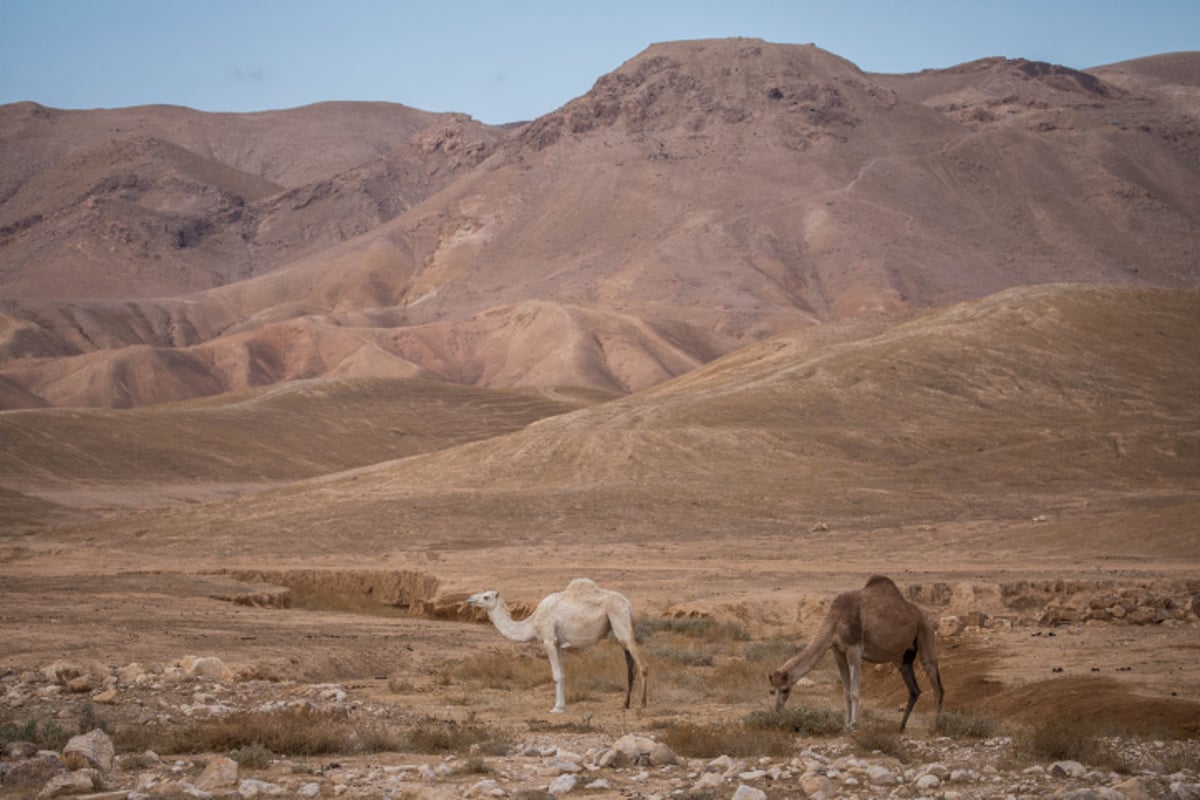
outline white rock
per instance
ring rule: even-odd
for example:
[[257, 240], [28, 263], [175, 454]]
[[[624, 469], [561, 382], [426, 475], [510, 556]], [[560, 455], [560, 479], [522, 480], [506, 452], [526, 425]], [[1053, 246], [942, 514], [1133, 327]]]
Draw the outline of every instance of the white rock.
[[285, 788], [280, 785], [256, 779], [244, 779], [238, 785], [237, 791], [239, 796], [246, 800], [263, 796], [280, 796], [286, 793]]
[[63, 759], [69, 768], [76, 769], [90, 767], [106, 773], [112, 769], [115, 750], [111, 738], [102, 730], [96, 729], [85, 734], [71, 738], [63, 750]]
[[560, 775], [551, 782], [547, 791], [556, 796], [560, 796], [568, 793], [575, 789], [578, 780], [575, 775], [569, 773]]
[[1065, 777], [1074, 778], [1082, 778], [1087, 774], [1087, 770], [1081, 763], [1074, 761], [1059, 761], [1053, 763], [1049, 770], [1050, 775], [1061, 778]]
[[490, 779], [483, 779], [474, 784], [465, 792], [465, 796], [469, 798], [473, 797], [492, 796], [494, 790], [499, 788], [497, 781]]
[[57, 774], [50, 779], [36, 795], [37, 800], [89, 793], [100, 787], [99, 777], [94, 770], [85, 769]]
[[917, 779], [915, 785], [918, 790], [925, 791], [931, 790], [940, 786], [941, 780], [935, 775], [930, 773], [924, 775]]
[[767, 800], [766, 793], [756, 788], [741, 783], [733, 795], [731, 800]]
[[799, 780], [800, 787], [808, 797], [813, 797], [819, 795], [828, 797], [833, 795], [835, 791], [835, 785], [830, 779], [818, 772], [807, 772]]
[[180, 659], [177, 665], [179, 669], [183, 674], [194, 677], [209, 678], [219, 680], [232, 680], [233, 674], [219, 657], [211, 656], [200, 657], [189, 655]]
[[869, 783], [873, 785], [895, 785], [899, 783], [899, 779], [897, 775], [887, 768], [877, 765], [873, 765], [867, 768], [866, 773]]

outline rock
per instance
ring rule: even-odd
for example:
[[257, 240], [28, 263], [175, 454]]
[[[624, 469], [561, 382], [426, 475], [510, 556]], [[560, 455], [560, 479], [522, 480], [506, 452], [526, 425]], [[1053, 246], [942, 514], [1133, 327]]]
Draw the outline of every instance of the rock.
[[147, 678], [147, 673], [144, 667], [136, 661], [116, 670], [117, 679], [120, 684], [129, 685], [135, 685], [144, 682]]
[[927, 791], [938, 788], [942, 782], [935, 774], [926, 774], [919, 777], [915, 783], [916, 788], [921, 791]]
[[112, 687], [96, 694], [91, 698], [93, 702], [106, 705], [110, 705], [115, 703], [118, 695], [117, 691], [115, 687]]
[[90, 793], [103, 787], [99, 776], [94, 770], [84, 769], [71, 772], [60, 773], [52, 777], [35, 796], [40, 800], [44, 798], [51, 798]]
[[560, 775], [550, 783], [548, 790], [551, 794], [557, 797], [571, 792], [576, 786], [578, 780], [574, 774], [567, 773]]
[[955, 636], [961, 633], [965, 627], [965, 623], [957, 615], [948, 615], [940, 618], [938, 622], [937, 634], [941, 636]]
[[1137, 777], [1133, 777], [1113, 785], [1113, 789], [1119, 792], [1129, 800], [1152, 800], [1152, 795], [1143, 780]]
[[98, 687], [98, 682], [96, 678], [89, 674], [85, 674], [70, 679], [66, 684], [66, 688], [73, 693], [85, 693], [95, 691]]
[[76, 663], [60, 660], [46, 667], [42, 670], [42, 674], [46, 679], [51, 681], [60, 685], [65, 685], [71, 680], [85, 674], [84, 668]]
[[90, 767], [106, 773], [112, 770], [115, 749], [111, 739], [103, 730], [95, 729], [86, 734], [71, 738], [63, 750], [63, 760], [69, 769], [75, 770]]
[[198, 789], [209, 791], [236, 786], [238, 781], [238, 763], [232, 759], [222, 756], [217, 756], [210, 761], [194, 784]]
[[466, 790], [465, 796], [469, 798], [491, 796], [495, 796], [496, 791], [500, 789], [498, 782], [492, 779], [483, 779], [474, 784]]
[[614, 756], [610, 760], [609, 766], [621, 767], [647, 763], [656, 744], [653, 740], [646, 737], [640, 737], [629, 733], [617, 740], [613, 745], [612, 749]]
[[899, 783], [899, 779], [897, 775], [885, 767], [878, 765], [870, 765], [866, 771], [867, 779], [871, 785], [895, 785]]
[[805, 773], [800, 779], [799, 782], [800, 787], [807, 797], [813, 798], [818, 796], [827, 797], [833, 797], [835, 790], [835, 786], [831, 780], [823, 774], [813, 771]]
[[713, 790], [724, 785], [724, 778], [720, 773], [714, 772], [704, 772], [699, 777], [693, 786], [693, 791], [698, 792], [702, 792], [708, 790]]
[[286, 789], [280, 785], [256, 779], [244, 779], [238, 784], [237, 791], [238, 795], [245, 800], [252, 798], [267, 796], [280, 796], [286, 794]]
[[1171, 782], [1170, 787], [1170, 792], [1169, 796], [1170, 800], [1200, 800], [1200, 783]]
[[37, 754], [38, 750], [37, 746], [33, 742], [19, 741], [14, 741], [7, 744], [4, 751], [6, 757], [12, 759], [17, 759], [21, 760], [31, 758]]
[[742, 784], [737, 789], [732, 796], [732, 800], [767, 800], [767, 794], [759, 789]]
[[1074, 778], [1082, 778], [1087, 774], [1087, 770], [1083, 765], [1078, 762], [1072, 761], [1059, 761], [1052, 764], [1049, 770], [1049, 774], [1055, 777], [1061, 778], [1065, 777]]
[[674, 751], [667, 744], [660, 742], [654, 742], [648, 755], [649, 764], [654, 767], [669, 766], [677, 763], [677, 757]]
[[66, 767], [56, 754], [42, 754], [14, 764], [0, 775], [0, 784], [7, 786], [17, 786], [31, 784], [44, 784], [56, 775], [65, 771]]
[[221, 680], [231, 680], [233, 676], [232, 671], [228, 669], [221, 659], [213, 656], [202, 657], [192, 656], [186, 656], [178, 662], [179, 669], [186, 675]]

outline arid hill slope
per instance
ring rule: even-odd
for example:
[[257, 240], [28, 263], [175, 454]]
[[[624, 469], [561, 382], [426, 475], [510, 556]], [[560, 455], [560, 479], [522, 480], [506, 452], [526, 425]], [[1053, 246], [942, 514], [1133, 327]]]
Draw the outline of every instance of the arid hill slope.
[[[1195, 290], [1147, 290], [1061, 286], [1011, 290], [982, 300], [899, 319], [852, 320], [787, 334], [748, 347], [657, 388], [538, 421], [510, 433], [212, 504], [124, 514], [83, 528], [50, 528], [39, 536], [38, 547], [86, 551], [85, 535], [107, 548], [120, 541], [152, 564], [160, 558], [203, 559], [219, 549], [226, 560], [253, 562], [285, 552], [297, 559], [337, 551], [322, 533], [332, 521], [356, 558], [427, 547], [491, 548], [537, 541], [542, 547], [585, 540], [593, 547], [633, 541], [698, 542], [803, 541], [810, 526], [830, 527], [830, 536], [985, 524], [995, 531], [1047, 517], [1036, 544], [1041, 560], [1074, 547], [1100, 548], [1114, 559], [1194, 556], [1200, 465], [1197, 361], [1200, 357], [1200, 294]], [[247, 414], [245, 453], [254, 451], [254, 414], [273, 414], [267, 403], [204, 414]], [[125, 448], [95, 454], [120, 460], [104, 471], [133, 480], [137, 469]], [[55, 409], [17, 416], [26, 427], [59, 429]], [[1136, 540], [1123, 534], [1123, 520], [1132, 513], [1142, 519]], [[1004, 560], [1012, 555], [981, 546], [980, 557]], [[300, 455], [314, 446], [298, 443], [278, 446]], [[136, 542], [126, 542], [130, 530], [146, 531]], [[197, 464], [208, 457], [200, 437]], [[147, 421], [168, 416], [147, 410]]]
[[[638, 391], [773, 334], [867, 313], [929, 308], [1014, 287], [1067, 281], [1103, 285], [1194, 287], [1200, 279], [1200, 131], [1186, 101], [1200, 74], [1200, 55], [1174, 54], [1086, 72], [1035, 62], [993, 59], [905, 76], [870, 75], [820, 48], [735, 39], [656, 44], [599, 80], [590, 92], [542, 118], [507, 132], [450, 119], [441, 127], [409, 110], [386, 157], [332, 177], [236, 206], [232, 175], [211, 164], [197, 229], [156, 218], [156, 236], [133, 238], [147, 253], [136, 265], [161, 264], [178, 273], [189, 249], [186, 287], [216, 286], [184, 296], [126, 300], [107, 282], [101, 299], [59, 299], [28, 284], [34, 251], [57, 265], [71, 237], [41, 243], [36, 232], [59, 230], [32, 211], [50, 178], [25, 175], [5, 205], [29, 202], [0, 245], [8, 301], [0, 329], [0, 375], [28, 395], [54, 405], [137, 405], [322, 375], [424, 374], [484, 386], [577, 384], [606, 391]], [[164, 126], [139, 131], [143, 149], [176, 153], [181, 146], [259, 182], [249, 196], [296, 174], [212, 144], [220, 119], [204, 118], [205, 139], [167, 140]], [[181, 180], [183, 156], [155, 159], [158, 178], [147, 184], [123, 166], [113, 197], [85, 197], [63, 216], [78, 230], [92, 199], [105, 209], [126, 208], [157, 186]], [[256, 359], [295, 333], [287, 358]], [[328, 134], [341, 107], [313, 107]], [[271, 119], [234, 117], [234, 134]], [[300, 147], [329, 142], [300, 138], [285, 163], [299, 162]], [[144, 375], [135, 392], [115, 379], [123, 373]], [[353, 141], [383, 147], [376, 132]], [[26, 115], [58, 113], [9, 107]]]

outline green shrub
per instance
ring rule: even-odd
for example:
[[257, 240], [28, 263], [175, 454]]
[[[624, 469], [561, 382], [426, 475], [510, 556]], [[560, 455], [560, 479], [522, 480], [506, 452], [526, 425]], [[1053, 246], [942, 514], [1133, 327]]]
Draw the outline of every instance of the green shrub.
[[808, 736], [829, 736], [842, 733], [844, 725], [842, 713], [826, 710], [819, 710], [799, 707], [779, 709], [763, 710], [751, 712], [745, 719], [747, 725], [759, 728], [786, 731], [793, 734], [802, 734]]
[[995, 720], [965, 711], [952, 710], [943, 712], [935, 725], [935, 730], [937, 734], [957, 739], [984, 739], [994, 737], [1000, 733], [1000, 725]]
[[686, 723], [669, 725], [663, 728], [662, 740], [677, 754], [692, 758], [712, 758], [722, 755], [737, 757], [781, 757], [790, 754], [795, 746], [795, 737], [787, 731], [742, 724], [699, 725]]

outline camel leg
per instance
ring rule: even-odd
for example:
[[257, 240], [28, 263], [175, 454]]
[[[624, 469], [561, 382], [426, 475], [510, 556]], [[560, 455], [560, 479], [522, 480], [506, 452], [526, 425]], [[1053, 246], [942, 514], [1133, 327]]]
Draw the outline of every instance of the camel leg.
[[852, 689], [852, 679], [850, 665], [846, 653], [840, 649], [834, 648], [835, 659], [839, 670], [846, 704], [846, 727], [851, 728], [855, 725], [856, 717]]
[[635, 662], [632, 655], [627, 648], [624, 651], [627, 669], [627, 689], [624, 708], [630, 708], [632, 691], [634, 683], [635, 669]]
[[621, 644], [625, 651], [627, 667], [627, 692], [625, 704], [625, 708], [629, 708], [631, 699], [635, 672], [641, 678], [641, 705], [646, 708], [648, 693], [647, 678], [648, 670], [637, 646], [632, 619], [614, 615], [610, 617], [610, 626], [615, 637]]
[[851, 727], [857, 727], [859, 714], [860, 698], [861, 667], [863, 651], [862, 644], [848, 648], [847, 658], [849, 665], [851, 688], [852, 718]]
[[934, 690], [936, 702], [936, 721], [940, 721], [944, 693], [937, 662], [936, 654], [930, 647], [927, 651], [923, 646], [920, 651], [920, 655], [924, 668]]
[[904, 731], [910, 714], [921, 692], [915, 677], [914, 664], [917, 655], [917, 651], [914, 646], [904, 653], [900, 667], [901, 674], [909, 692], [908, 700], [900, 726], [900, 730]]
[[561, 653], [556, 641], [545, 641], [544, 644], [551, 666], [552, 675], [555, 685], [556, 701], [555, 706], [551, 709], [551, 713], [561, 713], [565, 711], [565, 695], [564, 674], [561, 659]]

